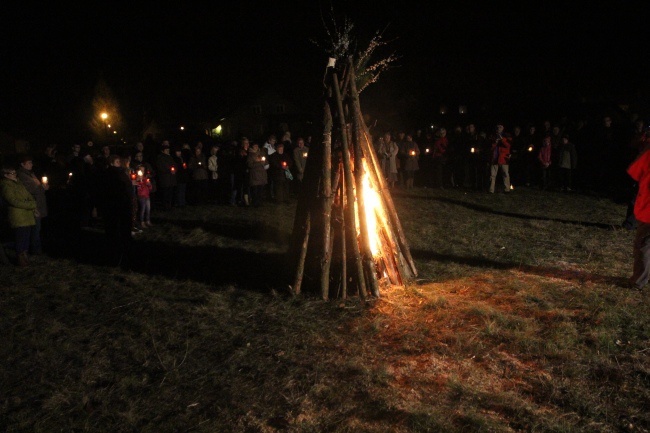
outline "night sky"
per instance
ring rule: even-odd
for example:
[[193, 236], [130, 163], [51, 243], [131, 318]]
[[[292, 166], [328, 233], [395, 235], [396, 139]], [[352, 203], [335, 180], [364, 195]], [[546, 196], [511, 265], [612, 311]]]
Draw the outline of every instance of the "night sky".
[[295, 2], [276, 0], [195, 6], [161, 7], [157, 5], [118, 8], [108, 3], [86, 4], [86, 8], [64, 10], [51, 5], [44, 9], [23, 7], [8, 21], [2, 31], [1, 121], [0, 130], [14, 136], [49, 138], [63, 143], [78, 139], [91, 113], [92, 91], [100, 78], [106, 81], [118, 101], [125, 120], [135, 125], [145, 117], [172, 122], [188, 122], [213, 118], [242, 99], [272, 86], [289, 93], [317, 100], [327, 55], [310, 41], [323, 36], [322, 18], [329, 19], [332, 6], [336, 15], [349, 17], [362, 47], [375, 31], [384, 29], [385, 39], [393, 40], [388, 49], [401, 56], [396, 65], [362, 95], [366, 110], [380, 115], [381, 107], [398, 101], [413, 119], [424, 122], [442, 103], [486, 104], [495, 115], [524, 108], [556, 107], [569, 100], [594, 99], [628, 102], [646, 98], [650, 73], [648, 33], [642, 10], [620, 1], [604, 7], [585, 2], [514, 2], [506, 7], [501, 3], [463, 1], [445, 2], [371, 1], [355, 2]]

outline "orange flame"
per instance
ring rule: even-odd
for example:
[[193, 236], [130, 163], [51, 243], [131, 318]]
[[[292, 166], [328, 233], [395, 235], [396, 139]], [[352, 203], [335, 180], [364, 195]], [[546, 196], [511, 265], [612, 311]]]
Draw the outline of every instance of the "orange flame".
[[[382, 229], [387, 223], [387, 218], [381, 202], [380, 194], [372, 183], [365, 158], [363, 164], [365, 170], [362, 182], [362, 193], [364, 201], [365, 215], [367, 232], [372, 256], [376, 259], [382, 256], [381, 239], [380, 233]], [[357, 228], [360, 229], [358, 218], [358, 208], [356, 214], [357, 216]]]

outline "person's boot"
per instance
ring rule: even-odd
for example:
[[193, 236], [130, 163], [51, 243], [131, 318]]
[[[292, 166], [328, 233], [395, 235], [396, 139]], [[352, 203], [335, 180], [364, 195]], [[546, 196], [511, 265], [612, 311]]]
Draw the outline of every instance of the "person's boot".
[[25, 267], [29, 265], [29, 261], [28, 259], [27, 252], [22, 252], [17, 255], [17, 262], [18, 266], [23, 267]]

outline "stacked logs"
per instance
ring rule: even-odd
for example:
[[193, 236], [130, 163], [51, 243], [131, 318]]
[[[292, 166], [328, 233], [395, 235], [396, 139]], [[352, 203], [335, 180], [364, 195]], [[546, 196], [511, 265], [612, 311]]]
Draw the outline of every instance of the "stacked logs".
[[[389, 190], [373, 148], [371, 137], [363, 120], [352, 59], [350, 57], [341, 68], [337, 68], [334, 59], [330, 59], [324, 82], [325, 88], [323, 108], [323, 143], [311, 145], [295, 215], [289, 261], [295, 270], [293, 292], [298, 294], [305, 290], [318, 292], [324, 300], [358, 295], [362, 299], [380, 296], [380, 288], [403, 284], [418, 275]], [[364, 179], [377, 194], [380, 205], [366, 203], [368, 198], [364, 193]], [[368, 214], [376, 220], [376, 233], [368, 233]], [[372, 253], [370, 236], [376, 237], [379, 250]]]

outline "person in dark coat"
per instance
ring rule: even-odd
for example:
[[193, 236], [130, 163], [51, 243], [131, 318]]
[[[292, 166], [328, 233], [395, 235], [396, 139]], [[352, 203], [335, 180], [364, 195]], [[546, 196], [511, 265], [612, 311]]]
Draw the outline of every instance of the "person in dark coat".
[[233, 162], [234, 178], [235, 182], [234, 187], [236, 190], [236, 203], [242, 206], [249, 206], [249, 189], [250, 191], [249, 180], [247, 162], [250, 143], [248, 138], [242, 137], [241, 141]]
[[275, 201], [278, 203], [288, 203], [289, 199], [289, 183], [291, 179], [288, 178], [287, 173], [290, 175], [290, 170], [293, 164], [292, 159], [289, 154], [284, 152], [285, 146], [283, 142], [277, 144], [276, 148], [276, 152], [269, 156], [269, 175], [271, 176], [273, 185]]
[[111, 262], [124, 265], [128, 264], [132, 241], [132, 230], [133, 208], [132, 202], [134, 193], [131, 180], [121, 164], [121, 157], [112, 154], [109, 158], [109, 167], [102, 174], [98, 184], [98, 202], [104, 221], [105, 233]]
[[174, 160], [170, 153], [170, 145], [168, 141], [163, 141], [161, 145], [161, 150], [155, 160], [155, 167], [157, 179], [157, 186], [160, 196], [163, 211], [171, 209], [173, 202], [174, 192], [176, 185], [176, 165]]
[[174, 195], [173, 206], [178, 207], [182, 207], [186, 206], [186, 191], [190, 176], [188, 162], [180, 147], [174, 149], [174, 153], [173, 158], [175, 163], [176, 181], [176, 186]]

